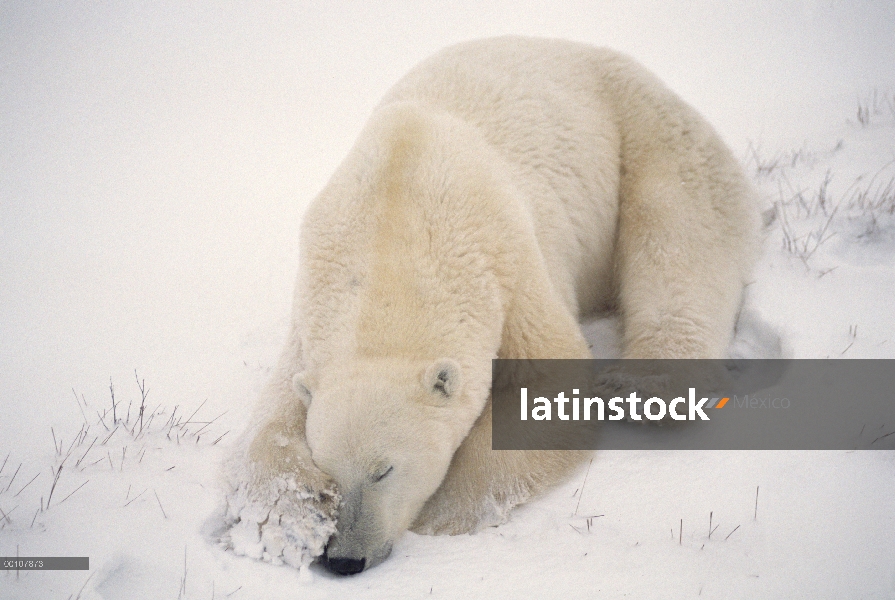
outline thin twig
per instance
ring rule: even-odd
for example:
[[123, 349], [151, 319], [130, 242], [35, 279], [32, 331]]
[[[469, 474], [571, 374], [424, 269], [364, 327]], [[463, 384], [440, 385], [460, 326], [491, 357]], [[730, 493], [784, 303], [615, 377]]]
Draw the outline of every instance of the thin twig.
[[109, 432], [109, 428], [104, 421], [105, 411], [101, 415], [98, 410], [97, 413], [98, 418], [99, 416], [100, 421], [105, 429]]
[[148, 391], [145, 386], [145, 379], [141, 381], [135, 368], [135, 376], [139, 390], [140, 388], [141, 395], [141, 403], [139, 412], [140, 434], [143, 430], [143, 419], [145, 408], [145, 400], [148, 395]]
[[[54, 472], [54, 479], [47, 501], [46, 508], [49, 509], [51, 500], [57, 483], [59, 479], [63, 465], [60, 465], [58, 469]], [[50, 471], [53, 472], [52, 466]]]
[[206, 423], [203, 427], [196, 431], [195, 434], [197, 435], [202, 432], [205, 428], [214, 423], [215, 421], [228, 412], [229, 411], [225, 411], [210, 421]]
[[184, 573], [181, 582], [180, 593], [179, 591], [178, 599], [185, 597], [186, 593], [187, 564], [187, 548], [185, 545], [184, 554]]
[[580, 504], [584, 491], [591, 466], [593, 461], [593, 456], [589, 463], [581, 489], [581, 494], [579, 495], [579, 499], [576, 505], [576, 508], [574, 514], [576, 517], [577, 515]]
[[72, 495], [77, 491], [80, 489], [89, 482], [89, 479], [83, 483], [77, 488], [63, 499], [63, 500], [59, 502], [60, 505]]
[[147, 488], [138, 494], [135, 498], [134, 498], [127, 502], [124, 506], [125, 507], [126, 507], [133, 502], [143, 495], [143, 493], [149, 489]]
[[17, 505], [7, 513], [2, 510], [2, 508], [0, 508], [0, 516], [8, 522], [6, 523], [12, 524], [11, 520], [8, 515], [12, 513], [17, 507], [18, 509], [18, 505]]
[[38, 472], [34, 477], [19, 490], [13, 497], [16, 497], [26, 488], [38, 477], [40, 473]]
[[88, 420], [85, 414], [74, 388], [71, 388], [79, 408], [82, 413], [82, 414], [85, 424]]
[[89, 581], [96, 572], [96, 571], [92, 572], [85, 581], [85, 582], [80, 589], [77, 596], [72, 600], [78, 600], [81, 598], [81, 594]]
[[167, 519], [167, 516], [164, 510], [156, 491], [154, 489], [153, 491], [155, 496], [162, 512], [165, 519]]
[[72, 441], [63, 461], [64, 462], [70, 456], [72, 451], [73, 451], [75, 444], [80, 436], [82, 431], [83, 431], [83, 424], [81, 428], [81, 429]]
[[198, 413], [198, 412], [204, 405], [207, 401], [207, 399], [205, 399], [195, 411], [188, 418], [186, 422], [185, 422], [181, 425], [181, 429], [185, 426], [190, 423], [193, 416]]
[[4, 491], [4, 493], [9, 491], [7, 490], [9, 490], [19, 471], [22, 465], [22, 463], [20, 463], [10, 481], [7, 487]]
[[98, 439], [98, 435], [90, 445], [87, 450], [81, 458], [76, 462], [75, 467], [79, 466], [79, 465], [83, 460], [92, 448], [95, 443]]
[[101, 445], [105, 445], [110, 439], [118, 429], [118, 425], [116, 424], [115, 428], [111, 431], [109, 435], [101, 442]]
[[110, 390], [112, 403], [113, 415], [113, 424], [118, 425], [117, 416], [117, 404], [115, 400], [114, 387], [112, 382], [112, 378], [110, 376]]

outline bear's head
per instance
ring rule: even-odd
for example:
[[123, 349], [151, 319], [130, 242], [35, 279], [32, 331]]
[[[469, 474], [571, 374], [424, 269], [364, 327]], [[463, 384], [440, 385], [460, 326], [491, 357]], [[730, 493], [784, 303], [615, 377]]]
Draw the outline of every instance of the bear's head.
[[452, 359], [442, 359], [429, 363], [382, 360], [356, 364], [337, 376], [317, 379], [307, 374], [296, 375], [292, 385], [307, 407], [306, 436], [315, 464], [337, 482], [342, 496], [336, 531], [327, 546], [323, 562], [331, 571], [342, 574], [356, 573], [380, 563], [390, 554], [394, 542], [413, 522], [427, 500], [435, 493], [445, 476], [454, 453], [468, 432], [476, 416], [464, 399], [460, 365]]

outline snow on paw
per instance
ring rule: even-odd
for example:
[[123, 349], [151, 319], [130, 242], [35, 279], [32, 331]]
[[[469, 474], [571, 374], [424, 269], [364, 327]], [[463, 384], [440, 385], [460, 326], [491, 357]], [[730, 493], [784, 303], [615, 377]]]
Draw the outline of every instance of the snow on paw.
[[273, 476], [250, 476], [238, 478], [239, 484], [231, 477], [230, 493], [226, 497], [226, 530], [220, 539], [221, 544], [235, 554], [269, 562], [276, 565], [287, 564], [305, 572], [313, 559], [322, 554], [329, 538], [335, 531], [336, 516], [340, 498], [333, 483], [307, 472], [309, 483], [293, 474]]

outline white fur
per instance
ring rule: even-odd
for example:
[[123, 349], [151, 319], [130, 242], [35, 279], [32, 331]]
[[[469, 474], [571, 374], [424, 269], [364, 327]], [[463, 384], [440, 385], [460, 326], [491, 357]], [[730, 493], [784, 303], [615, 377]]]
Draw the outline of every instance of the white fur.
[[[504, 518], [509, 508], [561, 480], [581, 459], [582, 453], [490, 451], [491, 358], [589, 358], [590, 354], [578, 326], [579, 318], [595, 312], [618, 308], [624, 324], [624, 356], [642, 358], [720, 358], [729, 341], [741, 293], [755, 256], [759, 211], [737, 161], [706, 122], [643, 68], [616, 52], [566, 42], [508, 37], [472, 42], [448, 48], [412, 70], [387, 94], [342, 165], [306, 213], [301, 236], [301, 264], [295, 297], [292, 335], [256, 426], [245, 442], [247, 461], [268, 476], [312, 477], [307, 488], [332, 490], [332, 477], [342, 494], [337, 534], [329, 541], [328, 557], [365, 559], [367, 567], [383, 559], [403, 529], [440, 533], [464, 533]], [[332, 494], [314, 500], [324, 515], [333, 508]]]

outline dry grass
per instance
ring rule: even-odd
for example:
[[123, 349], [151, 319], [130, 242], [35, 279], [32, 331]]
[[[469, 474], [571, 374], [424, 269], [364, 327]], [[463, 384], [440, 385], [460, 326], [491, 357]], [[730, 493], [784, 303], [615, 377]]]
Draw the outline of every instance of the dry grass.
[[859, 98], [857, 103], [855, 124], [863, 128], [868, 127], [881, 121], [885, 122], [888, 121], [895, 122], [895, 93], [891, 93], [881, 92], [879, 89], [875, 88], [863, 98]]
[[[77, 433], [70, 438], [60, 435], [51, 427], [54, 455], [53, 464], [49, 465], [51, 481], [45, 494], [39, 496], [39, 506], [27, 511], [31, 517], [29, 528], [40, 522], [39, 515], [66, 502], [90, 482], [88, 474], [99, 469], [123, 472], [126, 466], [134, 467], [142, 462], [148, 445], [188, 442], [197, 445], [210, 446], [216, 444], [230, 432], [212, 433], [213, 425], [225, 412], [210, 419], [197, 418], [205, 402], [188, 414], [178, 404], [170, 411], [160, 403], [152, 410], [147, 410], [148, 388], [135, 372], [136, 385], [139, 393], [124, 409], [113, 381], [109, 385], [109, 398], [101, 409], [92, 408], [85, 396], [73, 392], [83, 420]], [[20, 477], [24, 462], [14, 470], [10, 469], [9, 452], [0, 466], [0, 528], [13, 525], [15, 521], [10, 515], [18, 506], [10, 510], [5, 509], [7, 499], [11, 500], [29, 489], [36, 505], [38, 500], [33, 483], [39, 479], [41, 472]], [[128, 506], [142, 496], [143, 492], [131, 499], [129, 490], [123, 506]], [[155, 495], [162, 513], [167, 517], [157, 494]]]

